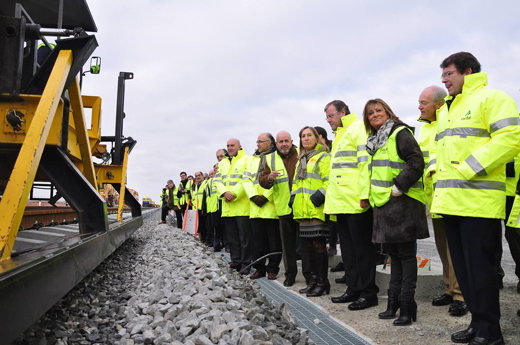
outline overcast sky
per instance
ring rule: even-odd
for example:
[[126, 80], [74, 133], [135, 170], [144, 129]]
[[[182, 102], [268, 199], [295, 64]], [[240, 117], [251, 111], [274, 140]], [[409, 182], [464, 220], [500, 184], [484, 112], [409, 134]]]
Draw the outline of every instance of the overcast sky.
[[256, 148], [255, 142], [259, 133], [288, 130], [297, 144], [299, 131], [304, 125], [323, 126], [334, 137], [324, 118], [323, 106], [333, 99], [342, 99], [359, 118], [366, 100], [378, 97], [386, 101], [404, 122], [418, 127], [418, 96], [426, 86], [441, 85], [439, 64], [446, 56], [459, 51], [469, 51], [477, 57], [488, 74], [489, 87], [504, 90], [520, 104], [520, 6], [518, 1], [295, 1], [290, 0], [232, 1], [89, 0], [88, 4], [98, 28], [96, 35], [100, 47], [93, 54], [102, 58], [101, 75], [86, 75], [83, 84], [84, 93], [103, 97], [103, 135], [114, 135], [117, 77], [120, 71], [135, 72], [135, 79], [126, 82], [126, 95], [124, 133], [138, 141], [129, 159], [128, 186], [156, 201], [167, 179], [172, 178], [178, 185], [180, 172], [208, 171], [216, 161], [215, 152], [232, 137], [239, 138], [247, 154], [252, 154]]

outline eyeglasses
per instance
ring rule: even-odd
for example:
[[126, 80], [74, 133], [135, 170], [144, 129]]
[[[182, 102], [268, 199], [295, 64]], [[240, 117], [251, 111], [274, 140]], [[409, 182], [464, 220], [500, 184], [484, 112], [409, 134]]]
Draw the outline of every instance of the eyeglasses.
[[269, 140], [257, 140], [256, 143], [258, 144], [260, 144], [271, 141]]
[[338, 111], [336, 111], [328, 115], [326, 115], [325, 120], [331, 119], [337, 112], [338, 114]]
[[448, 79], [454, 74], [457, 72], [455, 71], [451, 71], [447, 72], [441, 75], [440, 78], [443, 79], [445, 78]]

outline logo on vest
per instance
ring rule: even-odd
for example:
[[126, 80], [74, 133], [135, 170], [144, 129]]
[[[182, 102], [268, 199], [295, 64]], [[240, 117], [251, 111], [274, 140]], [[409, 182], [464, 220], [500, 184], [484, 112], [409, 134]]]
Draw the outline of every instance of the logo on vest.
[[470, 120], [471, 118], [471, 110], [470, 110], [460, 119], [463, 120]]

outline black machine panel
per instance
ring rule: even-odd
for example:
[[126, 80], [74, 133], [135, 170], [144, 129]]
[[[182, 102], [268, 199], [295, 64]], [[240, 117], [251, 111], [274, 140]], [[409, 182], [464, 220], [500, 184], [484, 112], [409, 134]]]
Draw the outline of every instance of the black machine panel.
[[[20, 3], [27, 12], [34, 22], [46, 28], [57, 28], [60, 0], [0, 0], [0, 15], [15, 17], [15, 11], [16, 3]], [[97, 32], [97, 28], [94, 21], [89, 8], [85, 0], [63, 0], [63, 18], [62, 29], [72, 29], [80, 27], [86, 31], [93, 32]]]

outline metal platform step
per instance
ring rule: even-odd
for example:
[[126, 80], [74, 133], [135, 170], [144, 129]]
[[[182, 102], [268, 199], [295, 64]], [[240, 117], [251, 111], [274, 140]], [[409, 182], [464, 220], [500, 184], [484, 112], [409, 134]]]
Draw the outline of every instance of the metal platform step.
[[[262, 291], [275, 305], [280, 306], [283, 302], [294, 315], [299, 327], [309, 330], [309, 337], [318, 345], [368, 345], [373, 344], [369, 339], [331, 317], [328, 313], [321, 309], [306, 298], [295, 293], [276, 281], [262, 278], [255, 280], [260, 286]], [[229, 253], [221, 252], [216, 254], [221, 254], [226, 262], [230, 262]], [[315, 323], [315, 319], [320, 321]]]

